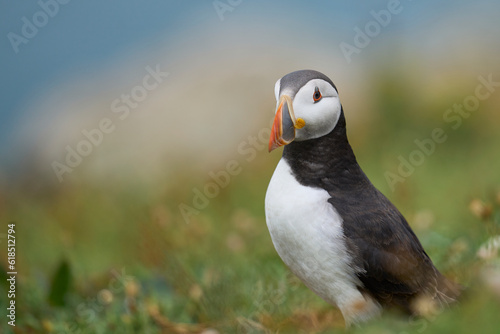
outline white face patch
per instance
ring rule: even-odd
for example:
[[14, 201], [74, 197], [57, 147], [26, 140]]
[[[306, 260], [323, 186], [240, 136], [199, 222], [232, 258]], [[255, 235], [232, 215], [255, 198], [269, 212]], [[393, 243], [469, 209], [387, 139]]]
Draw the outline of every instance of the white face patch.
[[[298, 91], [293, 99], [293, 107], [296, 118], [302, 118], [305, 122], [305, 126], [301, 129], [296, 129], [296, 136], [295, 140], [300, 141], [310, 139], [318, 138], [331, 132], [336, 125], [341, 113], [341, 105], [338, 94], [334, 87], [329, 83], [321, 79], [312, 79]], [[322, 96], [319, 101], [314, 101], [314, 95], [317, 87]]]

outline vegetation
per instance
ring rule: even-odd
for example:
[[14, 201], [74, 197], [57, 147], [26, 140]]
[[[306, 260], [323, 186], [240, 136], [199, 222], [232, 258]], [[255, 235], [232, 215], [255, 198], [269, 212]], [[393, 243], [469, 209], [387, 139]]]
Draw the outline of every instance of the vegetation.
[[[16, 328], [1, 322], [1, 332], [32, 333], [344, 333], [344, 323], [340, 312], [317, 297], [290, 273], [275, 252], [267, 230], [264, 214], [264, 199], [266, 188], [279, 157], [279, 152], [268, 153], [263, 148], [251, 162], [234, 155], [241, 168], [209, 203], [186, 221], [179, 210], [179, 204], [193, 205], [194, 188], [201, 189], [213, 179], [207, 174], [187, 165], [177, 169], [152, 184], [140, 182], [124, 175], [107, 182], [88, 180], [65, 182], [57, 186], [37, 186], [37, 181], [27, 176], [0, 193], [0, 215], [2, 223], [16, 222], [18, 272], [16, 301], [17, 309]], [[474, 89], [474, 85], [444, 93], [439, 99], [422, 100], [408, 92], [419, 91], [399, 78], [388, 78], [374, 93], [370, 122], [364, 123], [349, 113], [349, 101], [344, 101], [349, 137], [361, 165], [372, 181], [403, 212], [439, 270], [468, 288], [461, 302], [447, 310], [428, 309], [425, 317], [411, 319], [389, 312], [360, 328], [353, 328], [352, 333], [500, 333], [500, 261], [498, 253], [500, 239], [500, 134], [494, 126], [500, 119], [492, 100], [487, 100], [456, 130], [443, 120], [443, 113], [454, 103], [459, 103]], [[396, 183], [393, 192], [386, 178], [386, 171], [398, 174], [399, 155], [406, 159], [419, 148], [413, 140], [430, 138], [433, 128], [442, 128], [447, 136], [446, 141], [437, 145], [404, 181]], [[7, 308], [6, 277], [1, 277], [0, 310]], [[8, 262], [2, 257], [0, 276], [6, 276]], [[225, 170], [227, 161], [221, 161], [219, 170]]]

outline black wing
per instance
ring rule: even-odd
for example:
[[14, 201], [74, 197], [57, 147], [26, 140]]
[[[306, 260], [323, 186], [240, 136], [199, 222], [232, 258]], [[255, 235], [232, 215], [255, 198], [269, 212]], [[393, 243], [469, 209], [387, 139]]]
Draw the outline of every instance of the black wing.
[[416, 236], [403, 216], [385, 196], [381, 193], [369, 181], [352, 188], [345, 192], [330, 192], [331, 197], [329, 201], [343, 218], [343, 227], [347, 245], [353, 256], [357, 260], [355, 264], [360, 270], [358, 276], [367, 291], [383, 304], [388, 305], [396, 305], [411, 313], [410, 304], [413, 298], [421, 294], [427, 294], [434, 298], [440, 295], [439, 288], [446, 280], [437, 270]]

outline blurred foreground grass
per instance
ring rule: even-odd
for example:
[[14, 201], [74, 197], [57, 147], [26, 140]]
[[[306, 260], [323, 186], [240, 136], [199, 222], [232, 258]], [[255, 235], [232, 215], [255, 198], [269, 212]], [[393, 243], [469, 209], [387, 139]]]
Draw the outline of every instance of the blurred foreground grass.
[[[192, 206], [193, 188], [202, 189], [211, 178], [192, 165], [179, 168], [154, 183], [142, 183], [126, 176], [105, 182], [77, 179], [56, 186], [36, 188], [34, 180], [29, 178], [0, 194], [3, 209], [0, 214], [4, 234], [10, 221], [16, 222], [18, 280], [16, 297], [17, 315], [16, 328], [7, 326], [4, 314], [1, 324], [2, 332], [37, 333], [312, 333], [344, 332], [341, 313], [317, 297], [290, 274], [275, 252], [266, 228], [264, 213], [264, 195], [280, 153], [269, 154], [263, 149], [249, 163], [241, 156], [234, 157], [242, 168], [209, 204], [186, 223], [179, 211], [180, 202]], [[461, 101], [468, 91], [425, 104], [395, 82], [381, 84], [372, 122], [350, 126], [349, 106], [344, 102], [350, 139], [361, 165], [375, 185], [395, 203], [409, 221], [436, 265], [442, 272], [469, 287], [466, 296], [459, 305], [442, 312], [431, 312], [425, 318], [409, 319], [387, 312], [354, 333], [500, 333], [500, 261], [498, 255], [500, 227], [500, 133], [491, 125], [500, 120], [492, 102], [486, 103], [458, 129], [453, 131], [440, 118], [450, 102]], [[407, 157], [416, 148], [413, 140], [426, 138], [434, 127], [443, 127], [449, 137], [392, 192], [383, 173], [397, 170], [399, 156]], [[1, 277], [0, 310], [7, 309], [6, 279]], [[7, 259], [1, 258], [1, 276], [6, 276]], [[218, 168], [224, 170], [225, 160]]]

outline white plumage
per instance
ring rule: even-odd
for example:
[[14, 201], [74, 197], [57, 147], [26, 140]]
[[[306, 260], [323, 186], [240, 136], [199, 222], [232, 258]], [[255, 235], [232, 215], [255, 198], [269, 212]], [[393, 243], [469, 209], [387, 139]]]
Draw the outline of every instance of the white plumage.
[[303, 186], [295, 179], [287, 162], [282, 157], [273, 175], [266, 194], [265, 203], [266, 219], [272, 240], [279, 255], [292, 272], [302, 280], [304, 284], [329, 303], [337, 305], [342, 312], [347, 324], [355, 322], [363, 321], [380, 313], [381, 309], [380, 305], [369, 296], [361, 293], [356, 286], [362, 286], [355, 272], [361, 270], [352, 267], [351, 258], [345, 244], [341, 218], [331, 204], [327, 201], [330, 196], [326, 190]]

